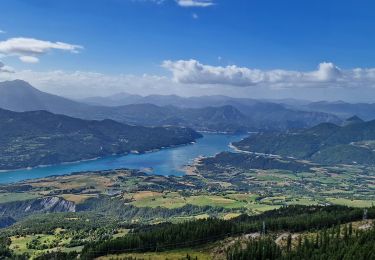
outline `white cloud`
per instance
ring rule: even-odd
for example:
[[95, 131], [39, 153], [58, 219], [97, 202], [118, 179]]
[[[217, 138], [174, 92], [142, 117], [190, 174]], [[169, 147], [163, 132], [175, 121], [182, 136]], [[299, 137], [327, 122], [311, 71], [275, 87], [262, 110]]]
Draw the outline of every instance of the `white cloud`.
[[193, 20], [194, 19], [199, 19], [199, 18], [198, 14], [194, 13], [192, 15]]
[[0, 29], [0, 34], [5, 34], [7, 32], [5, 31]]
[[[215, 5], [215, 4], [214, 0], [173, 0], [177, 5], [185, 8], [192, 7], [202, 7], [200, 8], [209, 7]], [[131, 0], [134, 2], [149, 2], [154, 3], [159, 5], [162, 4], [163, 4], [168, 1], [166, 0]]]
[[259, 70], [252, 70], [245, 68], [238, 67], [234, 65], [225, 67], [218, 66], [216, 67], [208, 65], [204, 65], [196, 60], [180, 60], [178, 61], [164, 61], [162, 65], [165, 68], [169, 70], [173, 73], [173, 77], [176, 82], [184, 83], [203, 84], [217, 84], [241, 86], [245, 86], [254, 85], [264, 80], [264, 73]]
[[224, 85], [239, 86], [243, 87], [255, 85], [266, 85], [278, 87], [287, 87], [291, 85], [299, 86], [302, 85], [306, 86], [333, 83], [350, 83], [343, 80], [348, 73], [343, 71], [333, 64], [324, 62], [320, 64], [317, 71], [305, 72], [282, 70], [271, 70], [267, 71], [243, 67], [239, 67], [235, 65], [225, 66], [227, 67], [217, 66], [205, 65], [196, 60], [187, 60], [169, 61], [163, 61], [162, 66], [172, 72], [174, 80], [179, 83], [202, 84], [209, 84]]
[[36, 57], [32, 56], [20, 56], [19, 58], [22, 62], [27, 63], [38, 63], [39, 61], [40, 60]]
[[209, 7], [214, 5], [214, 1], [212, 0], [176, 0], [177, 4], [182, 7]]
[[52, 50], [59, 50], [68, 51], [73, 53], [77, 53], [80, 49], [84, 48], [82, 46], [65, 43], [61, 42], [57, 42], [45, 41], [32, 38], [25, 38], [19, 37], [21, 38], [11, 38], [4, 41], [0, 41], [0, 54], [7, 56], [19, 56], [22, 62], [37, 62], [37, 58], [35, 56], [44, 54]]
[[5, 64], [0, 61], [0, 73], [13, 73], [14, 71], [14, 69], [10, 67], [5, 65]]
[[322, 81], [334, 81], [341, 77], [342, 76], [342, 72], [341, 69], [340, 69], [332, 63], [322, 62], [324, 63], [320, 63], [317, 71], [311, 73], [312, 80], [317, 79], [315, 80]]
[[345, 70], [326, 62], [320, 64], [316, 70], [310, 71], [299, 71], [278, 69], [274, 70], [264, 70], [235, 66], [215, 66], [205, 65], [195, 60], [182, 61], [164, 61], [163, 66], [172, 72], [173, 77], [153, 75], [143, 75], [139, 76], [126, 74], [107, 74], [83, 71], [68, 72], [64, 71], [43, 71], [39, 72], [29, 70], [15, 71], [1, 62], [0, 67], [0, 81], [8, 80], [21, 79], [29, 82], [43, 91], [65, 96], [76, 98], [91, 96], [105, 96], [123, 92], [135, 93], [144, 95], [155, 94], [200, 95], [228, 95], [240, 97], [265, 98], [286, 98], [290, 97], [316, 100], [323, 99], [335, 99], [370, 100], [375, 94], [375, 68], [358, 68]]
[[299, 71], [276, 69], [278, 70], [267, 70], [253, 69], [245, 67], [239, 67], [235, 65], [225, 66], [213, 66], [203, 64], [196, 60], [183, 60], [173, 61], [167, 60], [162, 63], [162, 66], [172, 72], [174, 82], [186, 84], [231, 86], [240, 87], [259, 86], [273, 88], [286, 88], [303, 87], [308, 88], [312, 87], [317, 88], [339, 88], [368, 87], [375, 88], [375, 68], [358, 68], [350, 70], [342, 70], [334, 64], [329, 62], [321, 62], [316, 71]]

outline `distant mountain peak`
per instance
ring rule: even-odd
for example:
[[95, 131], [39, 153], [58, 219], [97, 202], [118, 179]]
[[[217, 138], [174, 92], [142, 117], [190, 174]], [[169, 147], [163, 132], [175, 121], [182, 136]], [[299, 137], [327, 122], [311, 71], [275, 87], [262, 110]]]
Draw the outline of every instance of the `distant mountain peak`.
[[27, 81], [19, 79], [14, 79], [16, 80], [9, 80], [1, 82], [0, 83], [1, 84], [7, 85], [11, 84], [16, 85], [26, 85], [31, 86], [30, 83], [27, 82]]
[[359, 117], [356, 115], [353, 116], [345, 120], [344, 124], [347, 125], [362, 123], [365, 121], [363, 120]]
[[30, 85], [28, 82], [20, 79], [16, 79], [14, 80], [9, 80], [1, 82], [2, 83], [8, 83], [6, 84], [13, 83], [19, 84], [21, 83], [25, 84]]
[[77, 109], [83, 105], [65, 98], [61, 97], [41, 91], [34, 87], [26, 81], [20, 80], [14, 80], [12, 81], [8, 81], [0, 82], [0, 106], [1, 108], [13, 111], [22, 112], [26, 111], [45, 110], [61, 114], [69, 114], [65, 111], [73, 111]]
[[15, 80], [13, 80], [0, 82], [0, 87], [29, 87], [33, 88], [29, 83], [23, 80], [17, 79]]
[[34, 93], [41, 93], [41, 91], [34, 87], [29, 83], [23, 80], [16, 79], [16, 80], [0, 82], [0, 90], [6, 91], [8, 94], [11, 93], [29, 93], [27, 94]]

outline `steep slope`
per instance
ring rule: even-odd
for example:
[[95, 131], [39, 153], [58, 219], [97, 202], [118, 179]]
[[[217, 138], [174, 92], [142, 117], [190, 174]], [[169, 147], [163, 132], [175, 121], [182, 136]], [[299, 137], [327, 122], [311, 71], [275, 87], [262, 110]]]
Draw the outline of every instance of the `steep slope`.
[[142, 152], [153, 149], [175, 145], [187, 144], [202, 136], [189, 128], [163, 127], [148, 128], [146, 127], [125, 125], [111, 120], [97, 121], [88, 121], [50, 113], [45, 111], [23, 112], [14, 112], [0, 109], [0, 127], [1, 131], [0, 140], [0, 169], [13, 169], [81, 160], [94, 158], [100, 156], [125, 153], [135, 150]]
[[67, 212], [76, 212], [76, 207], [74, 203], [63, 199], [58, 197], [43, 197], [45, 198], [40, 198], [22, 201], [17, 201], [5, 203], [0, 204], [0, 216], [3, 217], [21, 218], [27, 215], [39, 213]]
[[42, 110], [46, 110], [55, 113], [70, 115], [73, 115], [82, 111], [81, 113], [90, 112], [90, 107], [84, 104], [77, 102], [61, 97], [43, 92], [33, 87], [28, 83], [24, 81], [20, 80], [10, 81], [0, 82], [0, 108], [18, 112]]

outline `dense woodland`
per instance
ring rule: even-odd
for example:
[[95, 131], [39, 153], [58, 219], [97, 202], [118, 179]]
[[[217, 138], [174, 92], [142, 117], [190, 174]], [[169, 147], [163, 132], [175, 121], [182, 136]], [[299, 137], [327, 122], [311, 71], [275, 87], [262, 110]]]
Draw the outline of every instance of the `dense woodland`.
[[[198, 169], [206, 172], [212, 172], [212, 175], [218, 172], [223, 171], [223, 169], [231, 167], [235, 167], [240, 169], [244, 171], [251, 169], [258, 169], [267, 170], [272, 169], [287, 170], [293, 172], [298, 172], [309, 171], [314, 166], [311, 164], [305, 163], [294, 160], [289, 158], [287, 159], [282, 159], [275, 157], [254, 154], [252, 153], [241, 153], [225, 152], [221, 152], [213, 157], [209, 157], [202, 159], [202, 163], [198, 167]], [[209, 177], [215, 177], [213, 176], [208, 176]]]
[[293, 245], [291, 235], [288, 236], [286, 246], [281, 246], [276, 244], [274, 239], [270, 237], [255, 240], [251, 240], [246, 243], [245, 247], [239, 243], [229, 249], [226, 254], [228, 260], [269, 259], [267, 260], [286, 259], [316, 259], [327, 260], [356, 259], [360, 260], [375, 259], [375, 228], [365, 231], [358, 231], [354, 232], [351, 223], [342, 229], [338, 225], [330, 229], [325, 229], [308, 238], [306, 236], [303, 240], [300, 236], [296, 245]]
[[[245, 215], [229, 221], [210, 218], [211, 219], [191, 221], [177, 224], [164, 224], [137, 229], [132, 233], [124, 237], [111, 240], [98, 242], [87, 245], [82, 252], [83, 259], [91, 259], [98, 256], [114, 253], [127, 252], [160, 251], [177, 248], [195, 246], [210, 242], [217, 241], [232, 236], [254, 232], [261, 232], [265, 233], [286, 230], [292, 232], [299, 232], [303, 231], [325, 229], [343, 223], [359, 220], [363, 217], [363, 210], [337, 206], [319, 207], [290, 206], [277, 210], [267, 212], [262, 215], [250, 217]], [[372, 218], [375, 217], [375, 208], [371, 208], [367, 215]], [[263, 229], [263, 222], [265, 226]]]
[[[108, 254], [132, 252], [151, 252], [199, 246], [228, 238], [256, 232], [263, 234], [261, 239], [249, 240], [246, 246], [236, 244], [226, 249], [227, 259], [342, 259], [353, 259], [351, 258], [340, 258], [340, 256], [351, 256], [364, 248], [367, 254], [356, 254], [362, 259], [370, 259], [374, 246], [373, 240], [375, 230], [363, 232], [354, 231], [350, 222], [362, 220], [364, 213], [363, 209], [351, 208], [340, 206], [289, 206], [254, 216], [242, 215], [231, 220], [212, 218], [183, 222], [175, 224], [169, 223], [163, 223], [156, 225], [125, 224], [121, 225], [109, 218], [105, 220], [89, 214], [81, 216], [81, 221], [67, 221], [66, 215], [59, 218], [59, 214], [55, 214], [53, 223], [47, 221], [42, 215], [38, 218], [30, 219], [35, 225], [30, 223], [10, 229], [1, 239], [0, 253], [3, 259], [27, 259], [28, 255], [16, 255], [8, 248], [10, 241], [7, 235], [22, 235], [26, 227], [32, 227], [28, 232], [36, 233], [54, 230], [58, 227], [68, 230], [76, 230], [71, 241], [71, 246], [80, 245], [80, 241], [87, 239], [86, 234], [90, 234], [92, 242], [86, 243], [80, 255], [80, 259], [90, 259]], [[278, 232], [312, 232], [317, 235], [311, 238], [300, 240], [292, 245], [290, 236], [285, 246], [276, 245], [272, 236]], [[48, 253], [36, 259], [74, 259], [78, 254], [57, 252], [55, 253]], [[129, 234], [113, 239], [112, 236], [118, 228], [126, 228], [133, 231]], [[370, 219], [375, 218], [375, 208], [369, 208], [366, 215]], [[30, 248], [44, 246], [36, 240], [27, 245]], [[340, 230], [340, 224], [345, 226]], [[84, 229], [90, 232], [85, 234]]]

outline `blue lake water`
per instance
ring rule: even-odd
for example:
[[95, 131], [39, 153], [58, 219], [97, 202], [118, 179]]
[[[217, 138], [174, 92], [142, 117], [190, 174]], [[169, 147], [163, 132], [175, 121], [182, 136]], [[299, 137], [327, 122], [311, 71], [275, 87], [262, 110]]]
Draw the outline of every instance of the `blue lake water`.
[[202, 156], [212, 156], [222, 151], [227, 151], [232, 149], [228, 146], [232, 142], [238, 141], [246, 137], [242, 135], [208, 134], [204, 134], [202, 138], [198, 139], [195, 144], [166, 149], [155, 152], [136, 155], [132, 154], [124, 156], [111, 156], [95, 160], [66, 164], [57, 165], [20, 170], [0, 172], [0, 183], [9, 183], [28, 179], [41, 178], [53, 175], [60, 175], [69, 174], [74, 172], [106, 170], [123, 168], [147, 170], [148, 173], [163, 175], [184, 175], [183, 167], [192, 163], [195, 158]]

